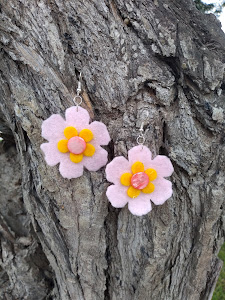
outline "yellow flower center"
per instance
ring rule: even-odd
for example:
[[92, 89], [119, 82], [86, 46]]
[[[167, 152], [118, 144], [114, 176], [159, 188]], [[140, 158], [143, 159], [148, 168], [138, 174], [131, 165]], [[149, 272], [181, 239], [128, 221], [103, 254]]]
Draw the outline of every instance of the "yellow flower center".
[[127, 193], [130, 198], [134, 198], [138, 197], [141, 193], [141, 192], [146, 193], [151, 193], [154, 191], [155, 187], [153, 183], [150, 181], [154, 181], [157, 177], [157, 173], [155, 169], [149, 168], [145, 170], [144, 169], [144, 164], [138, 161], [133, 164], [131, 168], [132, 174], [130, 173], [124, 173], [120, 178], [120, 180], [121, 184], [128, 187]]
[[81, 130], [79, 134], [76, 128], [72, 126], [69, 126], [64, 129], [64, 134], [66, 138], [67, 139], [60, 140], [57, 145], [58, 150], [63, 153], [70, 153], [70, 158], [72, 162], [77, 163], [81, 162], [83, 158], [84, 155], [90, 157], [94, 155], [95, 151], [95, 147], [91, 144], [87, 143], [90, 142], [94, 137], [92, 131], [88, 129], [85, 129]]

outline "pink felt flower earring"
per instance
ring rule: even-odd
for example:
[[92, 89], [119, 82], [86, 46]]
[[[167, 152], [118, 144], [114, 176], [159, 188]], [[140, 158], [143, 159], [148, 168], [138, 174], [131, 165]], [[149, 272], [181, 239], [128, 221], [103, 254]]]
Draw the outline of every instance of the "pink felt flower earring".
[[54, 114], [52, 115], [42, 123], [42, 136], [49, 142], [41, 144], [41, 148], [44, 153], [46, 162], [50, 166], [54, 166], [59, 163], [59, 171], [63, 177], [68, 179], [75, 178], [82, 176], [84, 167], [90, 171], [96, 171], [105, 165], [106, 165], [108, 158], [108, 152], [99, 145], [108, 145], [110, 138], [107, 128], [103, 123], [95, 121], [89, 124], [90, 118], [88, 111], [79, 106], [82, 102], [82, 97], [80, 96], [81, 88], [81, 75], [78, 83], [77, 94], [74, 98], [74, 102], [76, 105], [67, 109], [65, 113], [65, 119], [58, 114]]
[[137, 139], [138, 146], [134, 147], [128, 151], [128, 160], [122, 156], [114, 158], [106, 167], [106, 179], [114, 184], [108, 187], [106, 194], [113, 207], [122, 208], [128, 203], [128, 208], [133, 215], [141, 216], [146, 214], [151, 211], [152, 208], [150, 200], [156, 205], [161, 205], [172, 196], [172, 183], [163, 177], [171, 176], [174, 170], [171, 162], [169, 158], [163, 155], [159, 155], [152, 159], [152, 153], [147, 147], [143, 145], [145, 140], [143, 133], [143, 122], [140, 129], [140, 134]]

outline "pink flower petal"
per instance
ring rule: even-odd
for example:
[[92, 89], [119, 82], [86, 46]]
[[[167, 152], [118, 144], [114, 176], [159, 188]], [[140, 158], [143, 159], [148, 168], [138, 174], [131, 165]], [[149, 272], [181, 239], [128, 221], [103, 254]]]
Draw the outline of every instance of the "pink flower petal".
[[[152, 162], [151, 157], [151, 151], [145, 146], [140, 145], [132, 148], [128, 153], [128, 161], [123, 157], [118, 157], [114, 158], [112, 162], [107, 165], [106, 170], [106, 176], [108, 181], [115, 183], [115, 185], [109, 187], [106, 194], [110, 201], [113, 206], [118, 207], [123, 207], [127, 201], [128, 203], [128, 208], [132, 214], [139, 216], [145, 215], [152, 210], [150, 199], [157, 205], [163, 204], [166, 200], [172, 196], [172, 183], [169, 181], [163, 178], [163, 176], [170, 176], [173, 171], [173, 167], [169, 159], [165, 156], [158, 155]], [[152, 168], [156, 169], [158, 176], [153, 182], [155, 189], [153, 193], [147, 194], [141, 193], [136, 199], [131, 199], [127, 194], [127, 187], [122, 186], [120, 182], [120, 178], [123, 173], [127, 172], [131, 172], [131, 165], [136, 162], [139, 161], [143, 163], [145, 167], [145, 169]]]
[[51, 140], [58, 139], [58, 140], [61, 139], [65, 138], [63, 133], [65, 126], [65, 121], [61, 116], [57, 114], [54, 114], [52, 115], [42, 123], [42, 137], [49, 141]]
[[61, 153], [57, 148], [57, 141], [54, 141], [54, 140], [47, 143], [42, 143], [40, 147], [43, 152], [44, 152], [45, 158], [46, 163], [50, 166], [54, 166], [60, 162], [66, 154], [65, 153]]
[[65, 113], [66, 121], [66, 126], [73, 126], [79, 131], [80, 131], [88, 126], [90, 118], [89, 114], [87, 110], [79, 106], [78, 107], [74, 106], [73, 106], [69, 108], [67, 108]]
[[88, 127], [92, 132], [94, 136], [93, 143], [94, 146], [96, 144], [101, 145], [108, 145], [110, 138], [106, 125], [100, 122], [96, 121], [93, 121]]
[[142, 162], [144, 165], [145, 169], [147, 169], [151, 162], [151, 151], [145, 146], [139, 145], [134, 147], [128, 151], [128, 159], [131, 166], [132, 166], [132, 164], [138, 161]]
[[128, 205], [128, 208], [133, 215], [140, 216], [144, 215], [150, 212], [152, 208], [150, 200], [150, 196], [146, 194], [140, 194], [137, 198], [133, 199], [130, 198]]
[[168, 199], [172, 196], [172, 183], [169, 181], [163, 178], [158, 177], [157, 179], [152, 182], [154, 184], [155, 188], [154, 192], [152, 192], [149, 196], [152, 202], [156, 205], [161, 205]]
[[100, 169], [101, 167], [105, 166], [108, 160], [108, 152], [104, 149], [102, 147], [98, 146], [99, 147], [95, 147], [95, 153], [94, 155], [90, 157], [84, 156], [82, 162], [86, 169], [87, 169], [90, 171], [96, 171]]
[[126, 158], [122, 157], [124, 156], [121, 156], [114, 158], [106, 167], [105, 173], [106, 171], [106, 177], [108, 181], [113, 183], [116, 184], [121, 185], [120, 180], [120, 178], [123, 173], [132, 173], [130, 168], [129, 163]]
[[82, 162], [78, 163], [74, 163], [70, 160], [69, 153], [65, 153], [65, 155], [62, 160], [61, 158], [59, 169], [59, 170], [61, 174], [64, 178], [70, 179], [79, 177], [83, 175], [83, 166]]
[[147, 167], [150, 168], [152, 168], [156, 170], [157, 171], [157, 175], [162, 177], [166, 177], [171, 176], [174, 170], [173, 166], [170, 160], [167, 156], [159, 155], [152, 160], [151, 165]]
[[121, 208], [125, 206], [129, 200], [130, 199], [127, 194], [127, 190], [128, 188], [121, 185], [113, 185], [109, 186], [106, 192], [106, 194], [111, 204], [116, 208]]

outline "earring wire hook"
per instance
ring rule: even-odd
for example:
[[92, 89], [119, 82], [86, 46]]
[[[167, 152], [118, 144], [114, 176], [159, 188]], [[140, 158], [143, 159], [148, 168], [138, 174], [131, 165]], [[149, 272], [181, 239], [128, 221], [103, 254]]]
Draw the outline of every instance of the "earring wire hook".
[[82, 102], [82, 97], [80, 95], [82, 89], [81, 86], [82, 72], [80, 72], [78, 81], [77, 94], [73, 99], [73, 101], [77, 107], [77, 111], [78, 111], [78, 107]]
[[[144, 123], [146, 122], [142, 121], [139, 131], [140, 132], [137, 138], [137, 143], [138, 145], [142, 145], [142, 149], [143, 149], [143, 145], [144, 145], [146, 139], [145, 138], [144, 133], [143, 135], [144, 127]], [[146, 111], [147, 113], [145, 118], [147, 121], [148, 115], [149, 117], [149, 113], [150, 112]]]

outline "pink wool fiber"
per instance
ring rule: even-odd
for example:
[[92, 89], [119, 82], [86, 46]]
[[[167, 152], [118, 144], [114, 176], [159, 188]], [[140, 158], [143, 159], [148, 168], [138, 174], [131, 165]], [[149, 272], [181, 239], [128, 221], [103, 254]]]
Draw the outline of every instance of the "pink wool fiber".
[[[69, 179], [76, 178], [82, 176], [84, 167], [90, 171], [97, 171], [107, 163], [108, 159], [108, 152], [99, 145], [106, 145], [110, 142], [110, 137], [107, 128], [103, 123], [95, 121], [89, 124], [90, 118], [89, 113], [81, 107], [74, 106], [67, 109], [65, 113], [65, 121], [61, 116], [57, 114], [52, 115], [42, 123], [42, 137], [46, 139], [49, 143], [42, 143], [41, 148], [44, 153], [46, 162], [50, 166], [54, 166], [60, 162], [59, 170], [62, 176]], [[93, 132], [94, 137], [91, 143], [95, 148], [95, 152], [93, 156], [89, 157], [85, 155], [80, 163], [75, 163], [70, 160], [69, 153], [63, 153], [58, 150], [57, 145], [60, 140], [65, 139], [64, 132], [64, 128], [71, 126], [76, 128], [79, 133], [83, 129], [89, 129]]]
[[[139, 145], [134, 147], [128, 151], [128, 160], [121, 156], [115, 158], [107, 165], [106, 170], [106, 179], [114, 184], [109, 186], [107, 190], [106, 194], [110, 202], [114, 207], [119, 208], [123, 208], [128, 202], [128, 208], [132, 214], [139, 216], [145, 215], [152, 210], [150, 199], [155, 205], [161, 205], [168, 199], [172, 196], [172, 183], [163, 177], [171, 176], [174, 170], [171, 162], [169, 158], [165, 156], [159, 155], [152, 160], [152, 156], [151, 152], [147, 147]], [[141, 193], [137, 198], [131, 199], [127, 194], [127, 187], [121, 184], [120, 179], [121, 175], [125, 173], [132, 173], [131, 170], [132, 165], [137, 161], [142, 162], [144, 165], [145, 170], [151, 168], [156, 170], [157, 174], [157, 178], [151, 182], [155, 185], [155, 190], [151, 193], [147, 194]]]

